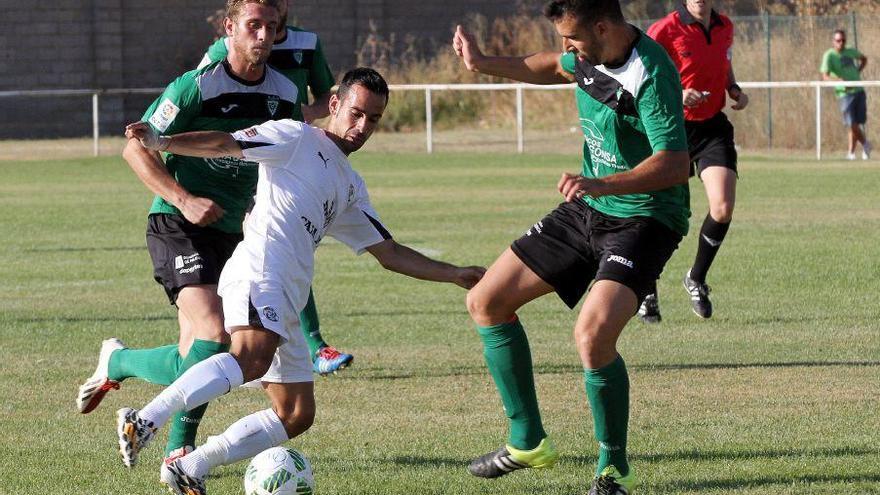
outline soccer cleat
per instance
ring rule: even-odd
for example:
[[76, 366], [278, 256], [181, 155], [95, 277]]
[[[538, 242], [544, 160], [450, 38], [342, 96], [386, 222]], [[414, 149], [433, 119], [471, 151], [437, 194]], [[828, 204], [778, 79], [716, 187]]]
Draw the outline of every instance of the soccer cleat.
[[315, 356], [313, 363], [313, 371], [323, 376], [336, 372], [352, 364], [354, 356], [347, 353], [341, 353], [335, 347], [325, 345], [319, 348]]
[[707, 319], [711, 317], [713, 311], [712, 304], [708, 297], [711, 290], [707, 284], [698, 282], [690, 278], [690, 272], [689, 270], [683, 279], [684, 287], [690, 296], [693, 312], [702, 318]]
[[632, 470], [625, 476], [621, 476], [619, 472], [613, 465], [609, 465], [602, 471], [600, 475], [594, 478], [590, 489], [587, 495], [629, 495], [633, 490], [635, 483], [635, 477]]
[[558, 454], [551, 440], [546, 436], [536, 448], [529, 451], [519, 450], [507, 445], [473, 460], [468, 467], [468, 471], [475, 476], [485, 478], [496, 478], [520, 469], [531, 468], [539, 469], [552, 467], [558, 459]]
[[206, 495], [207, 492], [204, 479], [190, 476], [184, 472], [180, 464], [179, 458], [166, 465], [168, 474], [168, 478], [161, 481], [166, 484], [170, 492], [179, 495]]
[[108, 367], [111, 354], [117, 350], [126, 348], [120, 340], [115, 338], [111, 338], [103, 341], [100, 349], [98, 363], [96, 370], [79, 388], [78, 395], [76, 401], [78, 410], [83, 414], [87, 414], [96, 408], [100, 403], [108, 391], [120, 388], [119, 382], [108, 379]]
[[139, 452], [151, 441], [155, 434], [156, 430], [152, 422], [141, 419], [138, 415], [138, 411], [130, 408], [125, 408], [117, 410], [117, 429], [120, 452], [124, 465], [128, 467], [133, 467], [136, 463]]
[[872, 147], [870, 143], [866, 141], [863, 144], [862, 159], [865, 160], [869, 160], [871, 155]]
[[855, 153], [848, 153], [846, 156], [846, 160], [851, 161], [855, 160], [856, 158], [856, 157]]
[[655, 294], [648, 294], [645, 298], [638, 310], [638, 315], [642, 322], [650, 324], [661, 322], [662, 318], [660, 313], [658, 296]]
[[181, 458], [194, 451], [194, 447], [186, 444], [185, 446], [172, 450], [167, 457], [165, 457], [160, 468], [160, 482], [170, 486], [171, 474], [167, 466], [177, 459]]

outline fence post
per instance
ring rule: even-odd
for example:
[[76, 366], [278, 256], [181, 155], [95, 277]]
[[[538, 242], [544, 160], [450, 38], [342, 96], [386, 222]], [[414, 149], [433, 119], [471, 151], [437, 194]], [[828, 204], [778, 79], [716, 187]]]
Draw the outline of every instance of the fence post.
[[815, 89], [816, 101], [816, 159], [821, 161], [822, 147], [822, 133], [821, 128], [822, 108], [821, 93], [822, 87], [817, 84]]
[[99, 130], [99, 92], [92, 93], [92, 114], [93, 136], [93, 154], [95, 157], [99, 156], [99, 137], [100, 139]]
[[523, 153], [524, 149], [524, 128], [523, 87], [521, 85], [516, 88], [516, 120], [517, 142], [517, 153]]
[[850, 11], [850, 20], [851, 36], [853, 40], [854, 48], [858, 50], [858, 37], [857, 26], [856, 15], [855, 11]]
[[[767, 81], [772, 82], [772, 68], [771, 45], [771, 19], [768, 11], [764, 11], [766, 38]], [[773, 123], [772, 100], [772, 88], [767, 88], [767, 106], [768, 118], [767, 122], [768, 140], [768, 148], [773, 149]]]
[[430, 87], [425, 89], [425, 99], [426, 121], [426, 149], [428, 154], [433, 153], [433, 140], [432, 117], [432, 93]]

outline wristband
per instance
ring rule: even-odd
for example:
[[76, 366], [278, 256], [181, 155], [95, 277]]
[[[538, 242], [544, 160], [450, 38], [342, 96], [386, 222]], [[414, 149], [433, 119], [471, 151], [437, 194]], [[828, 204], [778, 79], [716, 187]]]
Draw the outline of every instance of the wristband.
[[171, 137], [166, 135], [160, 135], [157, 139], [157, 151], [166, 151], [170, 145]]
[[728, 91], [729, 92], [736, 90], [740, 92], [742, 92], [742, 90], [740, 86], [736, 83], [734, 83], [729, 86]]

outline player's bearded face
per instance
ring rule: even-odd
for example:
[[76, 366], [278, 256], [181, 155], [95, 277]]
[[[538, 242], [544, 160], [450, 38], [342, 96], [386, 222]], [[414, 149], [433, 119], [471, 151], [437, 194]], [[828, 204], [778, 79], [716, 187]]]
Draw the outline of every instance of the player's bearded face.
[[601, 64], [601, 52], [598, 40], [588, 27], [582, 25], [577, 18], [571, 15], [567, 15], [555, 22], [555, 27], [558, 34], [562, 37], [563, 45], [563, 50], [567, 52], [573, 52], [579, 58], [585, 59], [592, 64]]
[[234, 49], [249, 63], [255, 65], [265, 64], [269, 57], [279, 24], [279, 15], [276, 9], [257, 3], [249, 3], [244, 5], [236, 19], [227, 19], [227, 33], [231, 38]]
[[327, 130], [341, 138], [340, 147], [347, 155], [355, 151], [363, 146], [375, 130], [384, 112], [386, 103], [385, 97], [371, 92], [362, 86], [356, 84], [350, 88], [346, 95], [341, 100], [335, 95], [331, 97], [330, 106], [331, 119]]

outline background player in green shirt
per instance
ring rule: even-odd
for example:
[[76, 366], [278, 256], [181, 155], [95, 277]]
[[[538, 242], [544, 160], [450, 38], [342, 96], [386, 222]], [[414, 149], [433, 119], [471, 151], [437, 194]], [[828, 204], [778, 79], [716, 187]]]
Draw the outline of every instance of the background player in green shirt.
[[[866, 160], [870, 158], [871, 146], [865, 135], [863, 127], [866, 122], [867, 105], [866, 100], [866, 93], [862, 87], [848, 86], [839, 86], [836, 90], [844, 122], [848, 129], [848, 150], [847, 159], [854, 160], [857, 143], [861, 143], [863, 149], [862, 158]], [[867, 63], [867, 59], [862, 53], [855, 49], [846, 47], [846, 33], [842, 30], [836, 30], [833, 35], [833, 48], [827, 50], [823, 56], [820, 70], [824, 80], [861, 81], [861, 73]]]
[[[269, 60], [269, 64], [296, 84], [299, 96], [294, 118], [301, 121], [308, 122], [325, 117], [329, 114], [328, 104], [335, 81], [326, 60], [317, 34], [292, 26], [278, 30]], [[339, 351], [324, 340], [320, 330], [320, 322], [315, 303], [313, 291], [310, 290], [308, 301], [300, 316], [301, 328], [312, 355], [314, 372], [324, 375], [333, 373], [350, 365], [353, 360], [353, 355]], [[224, 59], [228, 50], [229, 38], [225, 37], [218, 40], [208, 48], [200, 66]], [[286, 25], [288, 11], [287, 0], [280, 1], [282, 26]], [[309, 104], [309, 87], [314, 98], [314, 104]]]
[[[216, 285], [223, 266], [242, 237], [242, 222], [247, 205], [254, 193], [257, 179], [257, 168], [236, 158], [198, 159], [172, 154], [161, 155], [143, 147], [136, 138], [128, 141], [123, 156], [144, 184], [156, 194], [148, 217], [147, 243], [153, 263], [155, 279], [165, 288], [170, 302], [177, 306], [180, 331], [179, 344], [150, 349], [126, 349], [118, 339], [107, 339], [102, 346], [97, 370], [80, 388], [76, 404], [81, 413], [88, 413], [98, 406], [107, 391], [117, 388], [125, 378], [136, 377], [162, 385], [168, 385], [194, 364], [227, 350], [229, 338], [224, 329], [222, 311]], [[278, 0], [228, 0], [225, 26], [231, 42], [228, 57], [178, 77], [149, 108], [143, 117], [157, 132], [168, 133], [201, 130], [232, 131], [274, 119], [292, 118], [297, 97], [297, 87], [284, 76], [266, 65], [279, 22]], [[174, 419], [165, 453], [168, 461], [185, 454], [195, 443], [196, 431], [205, 409], [201, 407], [180, 414]], [[167, 474], [163, 464], [162, 477]]]
[[543, 10], [560, 35], [565, 53], [543, 52], [517, 57], [492, 57], [483, 55], [473, 37], [459, 26], [452, 45], [469, 70], [542, 85], [577, 81], [577, 105], [585, 141], [581, 174], [563, 173], [557, 186], [565, 201], [506, 249], [467, 296], [468, 309], [478, 328], [488, 367], [500, 394], [511, 427], [506, 445], [471, 462], [468, 470], [477, 477], [496, 478], [517, 469], [551, 467], [559, 456], [543, 428], [536, 398], [528, 339], [515, 312], [527, 302], [554, 291], [572, 309], [589, 289], [573, 331], [584, 370], [585, 386], [599, 443], [599, 461], [589, 494], [630, 494], [636, 480], [626, 456], [629, 404], [629, 381], [626, 367], [616, 348], [617, 339], [688, 229], [689, 199], [687, 185], [689, 166], [679, 74], [662, 47], [624, 20], [618, 0], [552, 0]]

